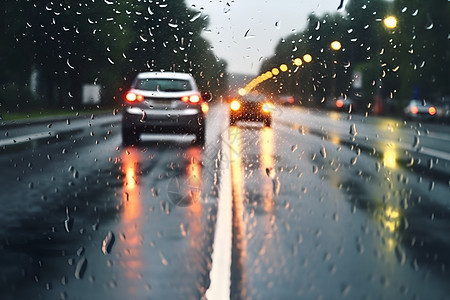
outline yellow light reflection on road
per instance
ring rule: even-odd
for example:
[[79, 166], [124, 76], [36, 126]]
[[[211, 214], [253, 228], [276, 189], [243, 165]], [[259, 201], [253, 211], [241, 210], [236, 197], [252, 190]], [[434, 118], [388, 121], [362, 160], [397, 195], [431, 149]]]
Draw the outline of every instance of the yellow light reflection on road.
[[391, 168], [393, 168], [393, 169], [397, 167], [397, 156], [396, 149], [391, 145], [387, 145], [387, 146], [384, 152], [383, 159], [384, 166]]
[[244, 299], [247, 295], [246, 286], [245, 262], [247, 246], [246, 241], [246, 231], [243, 218], [244, 210], [243, 200], [244, 202], [243, 192], [245, 181], [242, 165], [242, 154], [241, 133], [239, 127], [230, 127], [229, 131], [230, 145], [232, 183], [233, 205], [233, 227], [237, 233], [233, 235], [236, 240], [237, 250], [236, 257], [233, 258], [237, 260], [237, 264], [242, 272], [241, 285], [241, 295], [240, 299]]
[[[274, 153], [274, 136], [272, 128], [263, 128], [260, 135], [261, 143], [261, 177], [267, 180], [262, 180], [262, 190], [264, 205], [264, 210], [267, 212], [272, 212], [273, 208], [273, 204], [274, 188], [276, 192], [280, 188], [278, 179], [275, 174], [274, 165], [274, 161], [273, 157]], [[268, 176], [268, 172], [269, 174], [269, 179]]]

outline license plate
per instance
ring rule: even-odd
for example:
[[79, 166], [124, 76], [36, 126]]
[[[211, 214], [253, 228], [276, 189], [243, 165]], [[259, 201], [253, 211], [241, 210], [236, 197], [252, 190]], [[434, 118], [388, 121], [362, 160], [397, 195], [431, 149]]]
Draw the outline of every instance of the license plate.
[[170, 107], [172, 103], [172, 101], [170, 100], [159, 100], [155, 101], [147, 101], [147, 105], [150, 107]]

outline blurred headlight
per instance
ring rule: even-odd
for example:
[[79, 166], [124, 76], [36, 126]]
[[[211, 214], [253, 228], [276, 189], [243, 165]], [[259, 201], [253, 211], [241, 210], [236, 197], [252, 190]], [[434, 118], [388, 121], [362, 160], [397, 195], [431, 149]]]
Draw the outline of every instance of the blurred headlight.
[[240, 109], [240, 105], [239, 101], [235, 100], [233, 100], [230, 104], [230, 108], [235, 111], [236, 111]]
[[272, 110], [272, 104], [268, 103], [264, 103], [262, 107], [262, 110], [266, 113], [270, 113]]

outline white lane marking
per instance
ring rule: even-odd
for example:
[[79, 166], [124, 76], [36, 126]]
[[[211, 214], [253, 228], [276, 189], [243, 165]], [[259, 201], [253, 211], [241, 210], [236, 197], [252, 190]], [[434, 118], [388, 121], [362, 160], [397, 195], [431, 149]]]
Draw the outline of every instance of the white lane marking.
[[54, 132], [50, 131], [46, 132], [41, 132], [28, 135], [14, 137], [0, 140], [0, 147], [10, 145], [23, 143], [41, 139], [49, 137], [54, 136]]
[[[210, 273], [210, 285], [206, 293], [207, 300], [230, 300], [231, 274], [232, 244], [232, 195], [231, 172], [229, 160], [222, 160], [222, 163], [226, 162], [227, 165], [221, 165], [221, 186], [219, 191], [217, 217], [216, 223], [212, 257], [212, 267]], [[228, 143], [228, 130], [224, 130], [222, 145], [222, 157], [230, 157], [230, 149]]]

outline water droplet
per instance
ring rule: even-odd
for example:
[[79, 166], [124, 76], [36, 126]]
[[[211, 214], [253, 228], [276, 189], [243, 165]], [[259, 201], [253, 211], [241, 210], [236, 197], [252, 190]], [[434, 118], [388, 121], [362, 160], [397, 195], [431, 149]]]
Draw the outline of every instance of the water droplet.
[[417, 148], [418, 147], [420, 143], [420, 139], [419, 136], [416, 135], [414, 138], [413, 144], [413, 148]]
[[316, 174], [318, 173], [318, 166], [314, 165], [313, 168], [313, 173]]
[[276, 29], [280, 29], [280, 21], [276, 21], [275, 23], [275, 27]]
[[190, 20], [190, 22], [194, 22], [196, 20], [201, 16], [201, 12], [199, 12], [193, 16]]
[[324, 158], [328, 157], [327, 156], [327, 154], [326, 149], [324, 145], [322, 145], [320, 152], [321, 156]]
[[168, 23], [168, 26], [172, 28], [177, 28], [178, 26], [178, 24], [170, 23]]
[[161, 251], [159, 253], [161, 259], [161, 263], [165, 266], [168, 266], [169, 262], [167, 260], [163, 255]]
[[142, 35], [139, 36], [140, 38], [143, 42], [147, 42], [149, 40]]
[[355, 165], [357, 162], [357, 157], [353, 157], [350, 162], [351, 162], [351, 165]]
[[250, 29], [249, 29], [245, 32], [244, 37], [246, 39], [254, 38], [254, 35], [250, 35], [250, 33], [249, 35]]
[[354, 122], [350, 127], [349, 133], [353, 136], [355, 136], [359, 133], [357, 133], [356, 125]]
[[395, 248], [395, 253], [398, 260], [401, 265], [404, 265], [406, 261], [406, 256], [404, 251], [398, 244]]
[[435, 186], [435, 182], [433, 181], [431, 181], [429, 185], [429, 191], [433, 191]]
[[347, 296], [349, 294], [351, 287], [349, 284], [345, 283], [343, 284], [342, 284], [341, 288], [341, 292], [342, 296]]
[[67, 64], [70, 69], [75, 69], [75, 67], [70, 64], [69, 57], [66, 61]]
[[275, 195], [279, 195], [281, 186], [281, 184], [278, 177], [277, 177], [273, 179], [272, 178], [273, 188], [273, 192]]
[[85, 248], [84, 247], [80, 247], [77, 251], [77, 256], [79, 256], [79, 257], [83, 255], [85, 252]]
[[291, 151], [294, 152], [298, 149], [298, 145], [296, 144], [297, 145], [292, 145], [291, 147]]
[[75, 278], [78, 279], [82, 279], [82, 277], [83, 277], [87, 267], [87, 259], [84, 257], [82, 257], [78, 262], [76, 266], [75, 274]]
[[115, 241], [115, 237], [113, 233], [110, 231], [109, 231], [104, 239], [102, 243], [102, 251], [105, 255], [110, 253], [112, 249], [113, 245]]
[[150, 6], [147, 8], [149, 15], [154, 15], [154, 12], [152, 11]]

